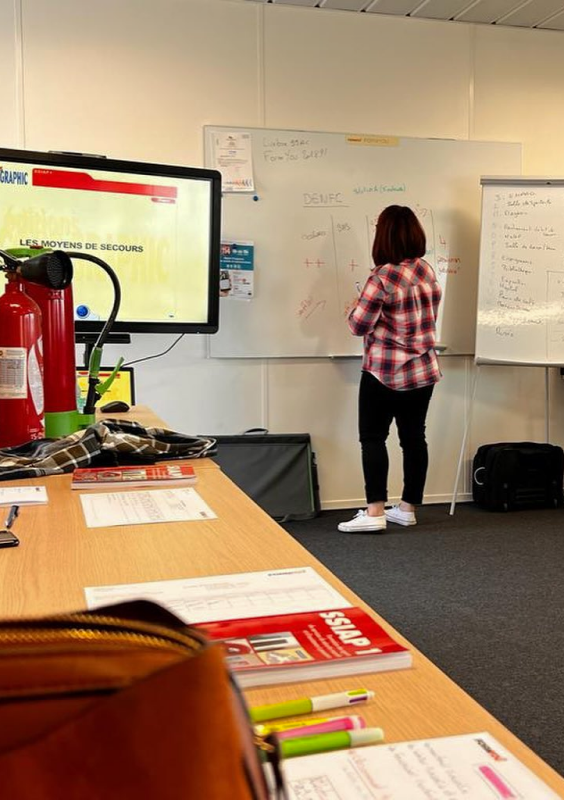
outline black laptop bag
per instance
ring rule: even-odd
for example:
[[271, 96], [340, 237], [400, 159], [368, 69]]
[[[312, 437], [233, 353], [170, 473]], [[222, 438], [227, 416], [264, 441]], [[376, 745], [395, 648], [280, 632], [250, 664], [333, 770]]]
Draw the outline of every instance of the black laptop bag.
[[505, 511], [537, 507], [560, 507], [563, 503], [564, 452], [560, 446], [544, 443], [526, 442], [485, 444], [479, 447], [473, 459], [472, 484], [472, 491], [474, 502], [489, 510]]
[[217, 454], [213, 456], [227, 476], [271, 516], [278, 521], [303, 520], [314, 518], [320, 511], [319, 486], [315, 454], [312, 450], [310, 435], [306, 433], [288, 434], [270, 434], [263, 428], [249, 430], [242, 434], [213, 436], [217, 443]]

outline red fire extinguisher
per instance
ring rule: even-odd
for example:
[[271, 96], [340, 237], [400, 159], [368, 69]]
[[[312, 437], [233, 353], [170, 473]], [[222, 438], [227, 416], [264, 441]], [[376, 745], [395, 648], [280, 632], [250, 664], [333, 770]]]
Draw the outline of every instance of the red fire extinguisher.
[[36, 302], [26, 294], [16, 273], [8, 273], [5, 292], [0, 298], [0, 447], [7, 447], [45, 437], [44, 419], [43, 358], [41, 332], [41, 312]]
[[47, 436], [51, 437], [64, 436], [79, 429], [79, 417], [77, 409], [77, 397], [74, 318], [72, 284], [62, 289], [53, 289], [21, 278], [27, 295], [36, 302], [40, 310], [45, 369], [44, 376], [45, 425]]
[[[39, 248], [16, 248], [6, 251], [0, 249], [0, 271], [6, 272], [8, 281], [6, 292], [0, 299], [0, 447], [19, 445], [47, 434], [48, 438], [68, 435], [95, 422], [95, 403], [110, 385], [123, 360], [119, 361], [110, 377], [102, 385], [98, 379], [103, 345], [106, 341], [119, 311], [121, 295], [119, 280], [111, 267], [99, 258], [85, 253], [69, 253]], [[88, 391], [83, 411], [79, 414], [76, 407], [76, 380], [74, 342], [74, 316], [71, 284], [73, 273], [71, 257], [93, 262], [106, 272], [113, 284], [114, 298], [111, 312], [96, 340], [89, 360]], [[45, 376], [43, 376], [43, 340], [45, 347]]]

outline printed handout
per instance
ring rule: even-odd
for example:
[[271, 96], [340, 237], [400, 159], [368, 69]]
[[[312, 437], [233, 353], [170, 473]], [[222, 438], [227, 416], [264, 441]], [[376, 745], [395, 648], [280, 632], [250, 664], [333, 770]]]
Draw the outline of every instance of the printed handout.
[[160, 603], [187, 623], [199, 623], [229, 619], [247, 619], [258, 615], [266, 616], [345, 608], [352, 605], [320, 575], [308, 566], [285, 569], [171, 580], [85, 588], [85, 594], [88, 608], [93, 609], [104, 605], [135, 599], [145, 599]]
[[517, 759], [508, 752], [489, 733], [478, 733], [365, 747], [290, 759], [284, 761], [284, 771], [289, 788], [289, 800], [402, 800], [493, 800], [497, 798], [525, 798], [529, 800], [557, 800], [557, 795]]
[[214, 519], [218, 517], [193, 488], [114, 492], [90, 494], [81, 494], [80, 496], [87, 527], [92, 528], [181, 521]]
[[0, 506], [15, 505], [25, 505], [46, 504], [48, 501], [47, 491], [45, 486], [8, 486], [0, 488]]

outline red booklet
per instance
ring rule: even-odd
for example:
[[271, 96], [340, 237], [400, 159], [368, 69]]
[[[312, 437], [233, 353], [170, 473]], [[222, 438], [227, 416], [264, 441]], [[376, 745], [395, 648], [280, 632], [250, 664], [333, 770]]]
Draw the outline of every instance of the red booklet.
[[73, 472], [71, 485], [72, 489], [88, 489], [93, 488], [124, 487], [177, 484], [187, 484], [194, 483], [197, 477], [193, 466], [184, 463], [176, 464], [157, 464], [142, 466], [123, 466], [96, 468], [78, 468]]
[[412, 656], [408, 649], [398, 643], [361, 608], [352, 607], [344, 609], [202, 623], [201, 626], [212, 639], [221, 641], [225, 649], [227, 661], [243, 688], [279, 683], [302, 681], [407, 668], [412, 665]]

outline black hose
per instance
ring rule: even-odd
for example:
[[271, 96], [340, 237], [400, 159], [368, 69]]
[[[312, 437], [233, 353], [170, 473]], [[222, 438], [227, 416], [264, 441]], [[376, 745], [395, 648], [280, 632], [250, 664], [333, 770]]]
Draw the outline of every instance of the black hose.
[[[93, 349], [101, 349], [106, 341], [119, 311], [121, 300], [121, 287], [117, 276], [114, 270], [105, 262], [101, 259], [93, 255], [80, 252], [68, 252], [67, 255], [72, 259], [76, 258], [93, 262], [102, 268], [108, 275], [112, 281], [114, 292], [114, 300], [112, 310], [97, 339]], [[84, 409], [84, 414], [90, 414], [94, 413], [96, 400], [96, 392], [97, 376], [92, 378], [89, 374], [88, 383], [88, 391]]]

